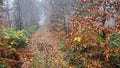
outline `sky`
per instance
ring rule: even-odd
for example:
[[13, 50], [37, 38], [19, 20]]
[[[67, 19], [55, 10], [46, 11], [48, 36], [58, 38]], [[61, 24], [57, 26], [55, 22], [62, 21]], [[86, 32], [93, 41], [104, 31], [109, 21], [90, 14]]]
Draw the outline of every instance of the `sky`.
[[38, 0], [41, 2], [43, 0]]

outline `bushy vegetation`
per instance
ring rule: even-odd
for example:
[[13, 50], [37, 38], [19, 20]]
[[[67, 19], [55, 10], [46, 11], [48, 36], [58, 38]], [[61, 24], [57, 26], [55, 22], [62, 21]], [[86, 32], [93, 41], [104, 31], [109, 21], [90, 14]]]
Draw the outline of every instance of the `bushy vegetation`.
[[21, 55], [16, 54], [18, 53], [18, 50], [22, 50], [24, 51], [22, 52], [27, 52], [23, 50], [26, 49], [27, 45], [28, 45], [28, 40], [29, 42], [28, 37], [30, 37], [38, 28], [38, 26], [32, 26], [24, 30], [14, 30], [16, 29], [6, 27], [6, 25], [2, 23], [0, 23], [0, 68], [12, 67], [13, 68], [19, 68], [23, 63], [20, 59], [19, 55], [20, 56]]
[[3, 4], [3, 0], [0, 0], [0, 4]]
[[[25, 34], [27, 32], [25, 30], [21, 30], [15, 31], [14, 29], [10, 28], [2, 27], [0, 30], [0, 34], [2, 35], [1, 38], [1, 45], [4, 46], [6, 44], [6, 46], [10, 46], [15, 48], [19, 48], [19, 47], [23, 48], [27, 46], [28, 40], [28, 39]], [[3, 42], [5, 41], [6, 43]]]
[[25, 48], [27, 46], [28, 40], [28, 39], [25, 34], [26, 32], [27, 31], [21, 30], [17, 31], [11, 28], [8, 28], [4, 26], [0, 26], [0, 68], [11, 67], [21, 67], [19, 66], [23, 63], [19, 61], [19, 57], [16, 53], [17, 48], [18, 49]]
[[[94, 0], [81, 0], [76, 2], [79, 4], [75, 8], [76, 13], [71, 17], [71, 21], [72, 19], [73, 23], [69, 24], [68, 29], [69, 31], [66, 37], [66, 39], [64, 43], [64, 47], [62, 44], [61, 47], [64, 53], [64, 60], [66, 60], [68, 64], [74, 67], [75, 68], [119, 68], [120, 66], [120, 29], [120, 19], [119, 15], [114, 14], [114, 12], [112, 12], [111, 8], [107, 9], [109, 8], [102, 7], [104, 8], [103, 12], [100, 8], [97, 7], [103, 6], [106, 2], [105, 0], [95, 1], [94, 3]], [[105, 21], [110, 19], [112, 17], [117, 19], [116, 24], [111, 26], [107, 25], [109, 26], [104, 25], [107, 23]], [[108, 1], [107, 0], [107, 4], [111, 4], [111, 6], [116, 6], [120, 5], [118, 0], [116, 3], [115, 1], [112, 5], [110, 1]], [[115, 9], [115, 11], [119, 11], [118, 7], [114, 7]], [[82, 12], [86, 13], [82, 15], [81, 14]], [[86, 4], [88, 4], [90, 5], [86, 7]]]
[[[69, 63], [78, 67], [101, 67], [99, 68], [104, 67], [111, 67], [113, 68], [120, 67], [119, 64], [120, 64], [119, 60], [120, 61], [120, 34], [118, 33], [119, 29], [110, 27], [109, 28], [107, 27], [102, 27], [98, 28], [102, 31], [100, 31], [100, 35], [96, 30], [96, 26], [91, 26], [90, 24], [85, 28], [84, 29], [84, 33], [83, 30], [78, 33], [79, 32], [77, 32], [70, 34], [69, 33], [69, 37], [66, 41], [66, 45], [67, 49], [65, 53], [66, 53], [65, 59], [66, 57], [68, 62], [69, 60]], [[116, 31], [113, 30], [116, 29]], [[90, 28], [87, 27], [89, 26]], [[105, 30], [105, 35], [104, 33]], [[76, 38], [78, 39], [75, 39]]]
[[23, 28], [27, 31], [26, 35], [27, 37], [31, 37], [39, 28], [39, 25], [33, 25], [27, 28]]

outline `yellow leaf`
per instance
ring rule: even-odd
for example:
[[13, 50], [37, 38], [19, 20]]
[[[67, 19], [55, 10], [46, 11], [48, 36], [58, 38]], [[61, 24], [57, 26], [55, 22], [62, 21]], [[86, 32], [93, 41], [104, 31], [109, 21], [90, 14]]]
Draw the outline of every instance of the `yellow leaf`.
[[74, 41], [80, 42], [81, 41], [81, 37], [76, 37], [75, 36]]

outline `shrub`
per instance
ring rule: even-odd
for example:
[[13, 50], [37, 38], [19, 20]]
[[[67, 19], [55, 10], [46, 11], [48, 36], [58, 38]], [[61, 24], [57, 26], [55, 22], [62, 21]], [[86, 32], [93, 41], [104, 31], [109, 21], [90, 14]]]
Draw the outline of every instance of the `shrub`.
[[0, 4], [3, 4], [3, 0], [0, 0]]
[[6, 45], [9, 46], [11, 46], [17, 48], [21, 47], [22, 48], [26, 47], [28, 42], [28, 39], [25, 34], [27, 32], [25, 30], [21, 30], [15, 31], [15, 30], [11, 28], [7, 28], [3, 27], [0, 29], [0, 35], [2, 35], [1, 38], [1, 44], [5, 45], [3, 44], [5, 44], [4, 41], [6, 41]]
[[0, 68], [4, 68], [6, 67], [2, 64], [0, 64]]
[[[119, 60], [120, 56], [120, 34], [118, 33], [119, 29], [112, 27], [114, 28], [106, 27], [100, 27], [99, 29], [103, 28], [102, 29], [99, 33], [95, 30], [97, 26], [92, 27], [89, 29], [87, 29], [88, 25], [85, 29], [84, 27], [85, 31], [84, 33], [80, 32], [79, 34], [76, 32], [71, 34], [70, 32], [69, 37], [66, 41], [66, 44], [67, 50], [65, 51], [66, 55], [65, 57], [67, 61], [68, 61], [70, 65], [71, 64], [75, 66], [84, 67], [106, 67], [104, 66], [111, 67], [115, 67], [113, 68], [119, 67], [120, 61], [119, 63], [120, 59]], [[105, 35], [104, 33], [105, 31]], [[81, 38], [78, 38], [79, 37]], [[79, 39], [76, 39], [77, 38]]]
[[14, 29], [10, 28], [5, 28], [7, 27], [0, 26], [0, 68], [8, 68], [8, 67], [12, 68], [16, 67], [14, 68], [18, 67], [19, 68], [22, 63], [22, 62], [18, 60], [20, 59], [18, 55], [19, 54], [15, 54], [17, 53], [16, 50], [21, 48], [25, 48], [27, 46], [28, 40], [28, 39], [25, 34], [27, 32], [25, 30], [21, 30], [15, 31]]
[[[68, 30], [69, 28], [69, 33], [67, 34], [65, 42], [65, 46], [66, 50], [64, 50], [64, 58], [68, 63], [76, 68], [120, 68], [120, 29], [120, 19], [119, 15], [117, 15], [110, 10], [112, 8], [106, 9], [108, 8], [104, 8], [104, 10], [98, 11], [100, 10], [99, 7], [102, 6], [106, 7], [105, 3], [106, 4], [111, 4], [110, 6], [113, 6], [117, 4], [118, 5], [115, 7], [113, 8], [117, 9], [114, 11], [118, 11], [118, 9], [117, 7], [119, 4], [120, 5], [118, 0], [112, 4], [110, 1], [100, 0], [93, 2], [89, 2], [95, 0], [79, 0], [81, 1], [76, 3], [80, 3], [78, 8], [76, 8], [76, 12], [71, 18], [71, 19], [73, 22], [73, 23], [69, 25]], [[105, 26], [105, 19], [110, 20], [108, 19], [112, 17], [117, 19], [116, 25], [112, 26]], [[86, 15], [84, 15], [80, 17], [80, 14], [78, 14], [84, 11], [84, 12], [88, 14]], [[88, 8], [85, 7], [86, 2], [89, 3], [90, 3], [90, 7]], [[101, 24], [100, 21], [100, 20], [102, 20]], [[110, 5], [106, 5], [108, 6]]]
[[27, 28], [24, 29], [28, 32], [27, 35], [29, 37], [39, 29], [39, 25], [35, 25], [31, 26]]

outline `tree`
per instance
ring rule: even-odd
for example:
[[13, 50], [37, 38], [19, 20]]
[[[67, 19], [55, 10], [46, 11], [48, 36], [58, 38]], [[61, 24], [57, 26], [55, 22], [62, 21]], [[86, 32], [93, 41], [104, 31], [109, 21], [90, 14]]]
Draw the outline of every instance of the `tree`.
[[[62, 32], [66, 33], [67, 31], [66, 27], [68, 22], [70, 22], [69, 19], [70, 15], [71, 16], [73, 9], [73, 5], [74, 1], [72, 0], [55, 0], [53, 1], [47, 0], [48, 3], [51, 7], [51, 12], [50, 10], [51, 14], [49, 20], [50, 20], [50, 24], [52, 27], [52, 31], [53, 30], [57, 32]], [[52, 25], [51, 24], [52, 22]]]
[[0, 5], [1, 13], [1, 22], [6, 24], [6, 25], [10, 27], [11, 26], [10, 19], [10, 14], [9, 16], [10, 12], [9, 14], [10, 10], [8, 9], [10, 9], [9, 5], [9, 1], [7, 0], [1, 0], [0, 3], [1, 7]]
[[18, 25], [17, 28], [19, 29], [24, 27], [28, 27], [34, 25], [38, 25], [38, 24], [40, 20], [41, 8], [39, 8], [40, 6], [39, 2], [37, 1], [39, 0], [28, 0], [30, 1], [26, 0], [15, 0], [14, 2], [15, 6], [16, 4], [15, 9], [14, 13], [15, 12], [16, 25]]

